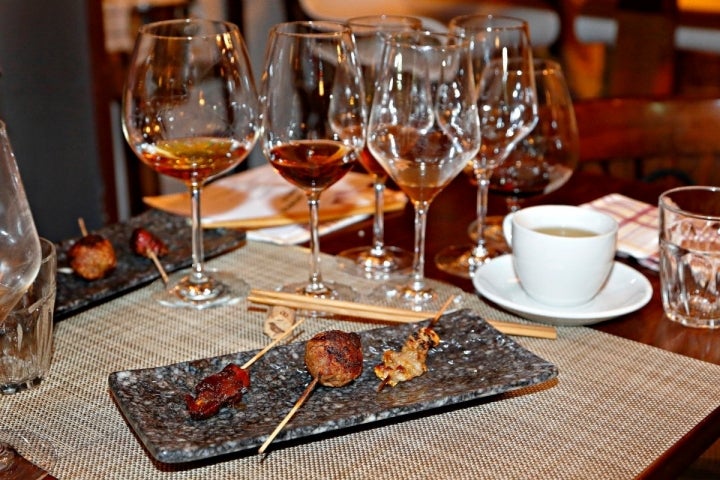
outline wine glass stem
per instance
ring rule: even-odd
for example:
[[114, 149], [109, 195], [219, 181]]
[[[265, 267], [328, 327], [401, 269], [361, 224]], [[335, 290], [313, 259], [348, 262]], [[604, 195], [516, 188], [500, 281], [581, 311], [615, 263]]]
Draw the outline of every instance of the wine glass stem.
[[310, 293], [323, 291], [325, 287], [322, 280], [320, 261], [319, 236], [319, 193], [312, 192], [307, 194], [310, 218], [310, 248], [311, 252], [310, 259], [310, 275], [308, 288]]
[[373, 185], [375, 197], [375, 208], [373, 226], [373, 246], [371, 252], [374, 256], [382, 256], [385, 250], [384, 243], [384, 202], [385, 180], [381, 176], [376, 176]]
[[473, 252], [473, 256], [478, 257], [482, 257], [487, 253], [485, 235], [487, 211], [488, 209], [488, 195], [490, 179], [490, 172], [486, 169], [481, 169], [476, 172], [478, 186], [477, 193], [477, 212], [476, 233], [477, 243]]
[[424, 202], [415, 202], [415, 236], [414, 255], [412, 279], [411, 286], [412, 290], [419, 292], [425, 288], [424, 272], [425, 258], [425, 242], [427, 219], [427, 212], [430, 204]]
[[203, 235], [201, 221], [201, 184], [195, 183], [190, 184], [191, 208], [192, 236], [192, 272], [190, 278], [193, 283], [199, 284], [207, 281], [207, 277], [204, 271], [204, 266]]

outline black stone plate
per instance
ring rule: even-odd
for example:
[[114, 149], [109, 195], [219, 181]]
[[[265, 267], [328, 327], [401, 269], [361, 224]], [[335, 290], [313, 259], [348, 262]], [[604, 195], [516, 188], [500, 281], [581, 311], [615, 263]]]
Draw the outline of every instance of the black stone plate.
[[[96, 305], [158, 279], [160, 275], [151, 260], [133, 253], [130, 248], [130, 237], [133, 230], [138, 227], [143, 227], [162, 239], [168, 245], [169, 253], [160, 260], [168, 273], [191, 265], [191, 227], [185, 217], [170, 214], [156, 210], [150, 210], [123, 222], [114, 224], [92, 232], [103, 235], [112, 243], [117, 255], [117, 268], [105, 278], [93, 281], [87, 281], [71, 273], [67, 259], [67, 251], [78, 238], [68, 239], [57, 245], [58, 272], [57, 277], [57, 291], [54, 318], [59, 320], [91, 306]], [[226, 229], [206, 229], [204, 233], [204, 251], [206, 260], [240, 246], [245, 240], [245, 232], [240, 230]]]
[[[490, 326], [481, 318], [465, 309], [441, 318], [436, 328], [442, 344], [430, 350], [427, 361], [428, 373], [377, 393], [379, 382], [373, 371], [385, 350], [400, 348], [409, 334], [419, 328], [413, 324], [375, 329], [361, 333], [364, 356], [363, 374], [352, 383], [340, 389], [318, 386], [274, 441], [273, 446], [286, 440], [302, 438], [309, 440], [315, 435], [481, 398], [544, 382], [557, 376], [556, 366], [540, 358]], [[205, 420], [191, 420], [183, 399], [202, 378], [220, 370], [231, 361], [241, 365], [257, 352], [251, 351], [149, 369], [114, 372], [109, 377], [110, 391], [118, 407], [143, 444], [154, 458], [165, 463], [189, 462], [259, 447], [292, 407], [311, 379], [304, 366], [305, 342], [300, 342], [274, 348], [250, 367], [251, 385], [240, 404], [222, 409], [216, 416]]]

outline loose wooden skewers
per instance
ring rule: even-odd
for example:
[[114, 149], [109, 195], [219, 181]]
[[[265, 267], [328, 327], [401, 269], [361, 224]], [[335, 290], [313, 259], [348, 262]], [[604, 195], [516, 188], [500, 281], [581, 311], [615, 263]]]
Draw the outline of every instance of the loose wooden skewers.
[[[373, 320], [397, 323], [413, 323], [427, 319], [431, 314], [396, 308], [327, 299], [317, 299], [303, 295], [281, 292], [252, 289], [247, 300], [250, 302], [267, 305], [285, 306], [291, 308], [310, 311], [315, 310], [329, 313]], [[550, 339], [557, 339], [557, 331], [555, 327], [547, 325], [526, 324], [489, 319], [485, 319], [489, 324], [504, 334]]]

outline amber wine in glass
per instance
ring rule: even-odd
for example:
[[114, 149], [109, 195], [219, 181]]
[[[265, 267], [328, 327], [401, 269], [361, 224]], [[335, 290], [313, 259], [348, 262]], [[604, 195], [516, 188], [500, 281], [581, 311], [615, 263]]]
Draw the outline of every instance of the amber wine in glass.
[[282, 285], [282, 290], [320, 298], [350, 300], [357, 298], [357, 292], [349, 286], [323, 279], [320, 264], [318, 224], [318, 207], [321, 193], [343, 177], [355, 164], [364, 145], [366, 111], [361, 73], [355, 53], [355, 43], [349, 28], [344, 24], [336, 22], [300, 22], [279, 23], [270, 32], [262, 87], [263, 105], [263, 151], [276, 172], [305, 193], [310, 211], [310, 272], [308, 281]]
[[463, 169], [467, 162], [475, 156], [480, 146], [480, 134], [472, 65], [467, 42], [454, 36], [424, 32], [397, 33], [389, 38], [383, 56], [368, 127], [368, 147], [390, 176], [409, 198], [415, 209], [415, 238], [413, 272], [409, 283], [383, 285], [371, 295], [376, 299], [418, 311], [436, 311], [451, 292], [438, 293], [437, 289], [428, 284], [424, 277], [426, 219], [431, 202]]
[[150, 23], [140, 28], [132, 56], [123, 98], [123, 130], [130, 146], [141, 160], [157, 172], [183, 181], [189, 189], [192, 208], [192, 266], [190, 270], [173, 275], [168, 286], [157, 293], [157, 300], [166, 305], [200, 309], [238, 302], [248, 293], [249, 285], [230, 272], [208, 272], [204, 265], [200, 204], [202, 187], [212, 178], [237, 166], [254, 146], [259, 132], [259, 103], [246, 48], [237, 26], [230, 23], [198, 19], [187, 19]]

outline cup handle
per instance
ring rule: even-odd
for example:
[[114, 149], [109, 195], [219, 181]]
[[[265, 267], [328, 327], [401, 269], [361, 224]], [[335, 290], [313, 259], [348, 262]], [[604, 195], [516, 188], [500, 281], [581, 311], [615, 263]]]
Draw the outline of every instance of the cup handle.
[[512, 220], [516, 212], [512, 212], [507, 214], [503, 219], [502, 226], [503, 234], [507, 244], [512, 247]]

